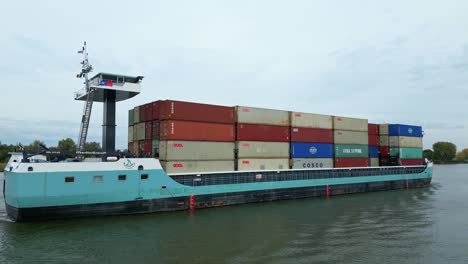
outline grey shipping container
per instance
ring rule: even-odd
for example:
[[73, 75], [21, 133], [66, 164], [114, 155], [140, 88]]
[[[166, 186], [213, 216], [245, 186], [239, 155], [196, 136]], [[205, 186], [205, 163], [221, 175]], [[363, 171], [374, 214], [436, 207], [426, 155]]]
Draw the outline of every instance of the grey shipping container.
[[335, 130], [334, 133], [334, 143], [337, 144], [353, 144], [364, 145], [368, 145], [368, 133], [366, 132], [349, 131], [343, 130]]
[[379, 134], [382, 135], [388, 135], [389, 133], [389, 127], [388, 129], [389, 125], [387, 124], [380, 124], [379, 127]]
[[132, 143], [134, 139], [134, 134], [133, 136], [134, 131], [134, 127], [133, 126], [129, 126], [128, 129], [128, 143]]
[[291, 159], [292, 169], [302, 169], [321, 168], [333, 168], [333, 158], [297, 158], [295, 159]]
[[238, 171], [255, 170], [282, 170], [289, 169], [289, 159], [239, 159], [238, 162]]
[[333, 125], [332, 116], [328, 115], [315, 114], [307, 113], [295, 112], [291, 112], [290, 116], [291, 126], [294, 127], [316, 128], [327, 129], [332, 129]]
[[140, 121], [140, 106], [136, 106], [135, 108], [134, 106], [133, 114], [134, 118], [133, 116], [133, 123], [136, 124], [134, 123], [139, 123]]
[[164, 162], [166, 161], [161, 161], [161, 165], [166, 172], [166, 173], [170, 173], [174, 174], [179, 173], [210, 172], [217, 172], [230, 171], [234, 171], [234, 160], [229, 161], [170, 161]]
[[159, 158], [166, 161], [177, 160], [234, 160], [234, 152], [235, 144], [232, 142], [220, 142], [186, 141], [160, 141], [159, 146]]
[[370, 167], [378, 167], [379, 165], [379, 158], [370, 158], [369, 163]]
[[389, 146], [389, 136], [387, 135], [380, 135], [379, 140], [379, 146]]
[[347, 130], [356, 131], [367, 132], [368, 130], [368, 120], [366, 119], [351, 118], [347, 117], [334, 116], [333, 119], [333, 129], [338, 130]]
[[289, 126], [289, 112], [287, 111], [258, 108], [242, 106], [236, 106], [236, 117], [238, 123], [254, 124], [276, 125], [281, 126]]
[[238, 141], [236, 147], [238, 150], [238, 158], [289, 158], [289, 142], [268, 142], [246, 141]]
[[134, 125], [134, 141], [139, 140], [145, 140], [145, 123], [138, 123]]
[[389, 146], [391, 147], [395, 147], [414, 148], [422, 148], [423, 146], [422, 138], [420, 137], [415, 137], [397, 136], [389, 136]]

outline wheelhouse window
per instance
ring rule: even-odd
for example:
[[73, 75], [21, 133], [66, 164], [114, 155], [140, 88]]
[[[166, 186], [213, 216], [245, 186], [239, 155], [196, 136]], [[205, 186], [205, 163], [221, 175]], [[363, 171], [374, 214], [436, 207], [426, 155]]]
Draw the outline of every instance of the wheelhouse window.
[[118, 175], [118, 180], [121, 181], [125, 181], [126, 179], [126, 175]]

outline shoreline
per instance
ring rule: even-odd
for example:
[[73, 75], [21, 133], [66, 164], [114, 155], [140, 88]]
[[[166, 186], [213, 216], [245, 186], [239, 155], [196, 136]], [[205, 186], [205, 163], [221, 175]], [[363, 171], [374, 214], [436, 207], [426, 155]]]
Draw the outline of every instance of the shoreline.
[[0, 163], [0, 172], [4, 172], [4, 169], [6, 165], [6, 163]]

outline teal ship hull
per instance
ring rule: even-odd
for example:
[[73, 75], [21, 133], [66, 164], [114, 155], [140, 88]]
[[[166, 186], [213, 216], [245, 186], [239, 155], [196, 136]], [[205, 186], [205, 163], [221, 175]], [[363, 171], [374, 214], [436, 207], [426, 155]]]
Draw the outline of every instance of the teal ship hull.
[[156, 159], [126, 159], [113, 162], [77, 163], [8, 163], [5, 174], [4, 193], [8, 217], [15, 221], [27, 221], [73, 217], [133, 214], [184, 210], [270, 201], [346, 194], [423, 187], [430, 185], [432, 177], [432, 164], [424, 166], [324, 169], [257, 171], [242, 171], [207, 173], [192, 173], [173, 175], [166, 174]]

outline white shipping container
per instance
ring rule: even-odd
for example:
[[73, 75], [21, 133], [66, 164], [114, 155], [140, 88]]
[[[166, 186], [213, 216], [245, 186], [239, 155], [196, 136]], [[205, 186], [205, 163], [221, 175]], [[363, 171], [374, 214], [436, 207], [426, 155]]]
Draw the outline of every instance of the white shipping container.
[[364, 145], [368, 145], [368, 133], [366, 132], [349, 131], [343, 130], [335, 130], [334, 133], [334, 143], [337, 144], [353, 144]]
[[334, 163], [333, 162], [333, 158], [297, 158], [295, 159], [291, 159], [292, 169], [303, 169], [322, 168], [333, 168]]
[[239, 159], [238, 162], [238, 171], [255, 170], [278, 170], [289, 169], [289, 159]]
[[395, 147], [414, 148], [422, 148], [423, 146], [422, 138], [420, 137], [416, 137], [396, 136], [390, 136], [389, 139], [389, 146], [391, 147]]
[[134, 141], [134, 137], [133, 132], [134, 134], [134, 128], [133, 126], [129, 126], [128, 129], [128, 143], [132, 143]]
[[208, 172], [215, 172], [230, 171], [234, 171], [234, 167], [235, 161], [231, 160], [232, 161], [166, 161], [168, 162], [160, 161], [161, 165], [166, 172], [167, 173], [185, 173]]
[[141, 107], [138, 106], [134, 107], [133, 115], [134, 114], [133, 120], [134, 124], [137, 123], [141, 122], [140, 121], [140, 108]]
[[267, 109], [250, 107], [242, 106], [236, 106], [236, 117], [238, 123], [255, 124], [275, 125], [282, 126], [289, 126], [289, 112], [287, 111]]
[[290, 147], [289, 142], [268, 142], [246, 141], [238, 141], [236, 147], [238, 150], [238, 158], [289, 158], [289, 149]]
[[379, 140], [379, 146], [389, 146], [389, 136], [385, 135], [380, 135]]
[[291, 112], [290, 118], [292, 127], [318, 128], [325, 129], [332, 129], [333, 125], [332, 116], [328, 115], [315, 114], [307, 113], [295, 112]]
[[133, 126], [134, 128], [134, 141], [145, 140], [145, 123], [138, 123]]
[[166, 161], [177, 160], [234, 160], [234, 152], [235, 144], [232, 142], [217, 142], [195, 141], [159, 141], [159, 158]]
[[389, 133], [389, 125], [387, 124], [380, 124], [379, 127], [379, 134], [382, 135], [388, 135]]
[[369, 163], [370, 167], [379, 167], [379, 159], [377, 158], [370, 158], [370, 162]]
[[351, 118], [347, 117], [334, 116], [333, 119], [333, 129], [338, 130], [345, 130], [358, 131], [367, 132], [368, 130], [368, 120], [366, 119]]

